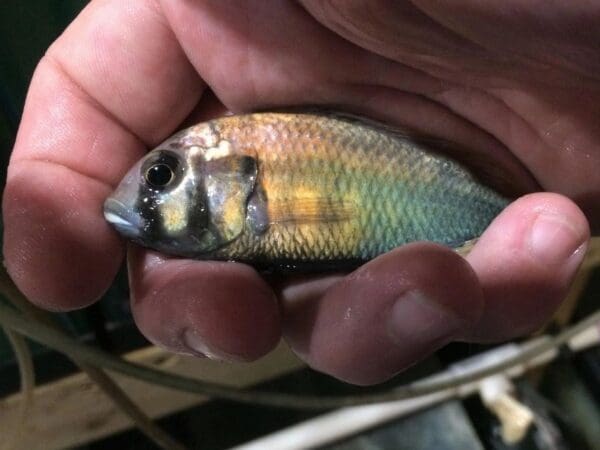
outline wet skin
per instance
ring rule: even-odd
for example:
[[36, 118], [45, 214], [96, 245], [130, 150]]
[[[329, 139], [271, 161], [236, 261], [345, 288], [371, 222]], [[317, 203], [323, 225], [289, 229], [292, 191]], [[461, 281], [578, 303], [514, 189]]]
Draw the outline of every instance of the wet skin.
[[581, 1], [541, 7], [538, 2], [512, 0], [481, 6], [479, 2], [389, 1], [318, 2], [142, 1], [126, 4], [115, 0], [93, 1], [50, 48], [33, 77], [12, 159], [4, 199], [4, 252], [9, 273], [32, 302], [52, 310], [78, 309], [97, 300], [110, 284], [125, 254], [125, 244], [102, 218], [102, 202], [132, 164], [175, 129], [229, 110], [237, 112], [291, 105], [325, 105], [384, 120], [452, 141], [475, 152], [469, 156], [506, 173], [515, 192], [545, 191], [519, 198], [492, 223], [466, 260], [444, 248], [424, 243], [406, 245], [374, 260], [347, 276], [288, 281], [273, 287], [247, 265], [171, 259], [132, 247], [128, 253], [133, 312], [139, 328], [150, 340], [173, 351], [244, 360], [256, 359], [273, 348], [282, 335], [311, 366], [341, 379], [360, 384], [380, 382], [451, 340], [494, 341], [518, 336], [538, 328], [559, 305], [582, 258], [591, 230], [600, 230], [600, 70], [599, 29], [593, 25], [600, 7]]

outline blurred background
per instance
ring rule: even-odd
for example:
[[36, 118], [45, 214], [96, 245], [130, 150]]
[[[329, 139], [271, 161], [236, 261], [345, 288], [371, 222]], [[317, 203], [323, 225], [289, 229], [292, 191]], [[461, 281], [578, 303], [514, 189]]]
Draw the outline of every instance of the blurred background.
[[[501, 439], [499, 420], [486, 409], [477, 396], [464, 401], [450, 401], [408, 418], [402, 419], [327, 447], [338, 450], [367, 449], [546, 449], [600, 449], [600, 350], [596, 347], [576, 355], [565, 352], [558, 361], [517, 383], [520, 399], [536, 412], [539, 420], [522, 441], [509, 445]], [[38, 60], [50, 44], [88, 2], [78, 0], [30, 0], [26, 2], [3, 0], [0, 4], [0, 172], [4, 184], [5, 170], [18, 126], [29, 82]], [[227, 448], [312, 417], [318, 413], [240, 405], [219, 400], [196, 406], [183, 402], [159, 420], [159, 424], [190, 448], [215, 449]], [[59, 315], [60, 322], [67, 330], [84, 342], [117, 354], [122, 354], [150, 346], [133, 325], [128, 305], [127, 277], [122, 273], [101, 302], [82, 311]], [[113, 432], [104, 424], [90, 421], [88, 434], [83, 433], [68, 446], [83, 449], [151, 449], [156, 447], [140, 433], [127, 426], [115, 427]], [[365, 392], [365, 390], [348, 386], [306, 369], [291, 370], [261, 383], [260, 387], [288, 392], [326, 394]], [[19, 389], [19, 377], [15, 358], [4, 334], [0, 333], [0, 448], [4, 448], [1, 438], [9, 425], [8, 416], [3, 414]], [[556, 323], [565, 323], [585, 315], [599, 307], [600, 271], [596, 269], [581, 278], [567, 308]], [[77, 372], [76, 368], [66, 357], [33, 343], [37, 384], [56, 383]], [[456, 344], [448, 347], [392, 382], [375, 389], [382, 390], [408, 380], [412, 380], [485, 349], [480, 346]], [[66, 421], [54, 431], [55, 436], [43, 435], [37, 442], [33, 428], [27, 446], [14, 448], [61, 448], [61, 435], [73, 433]], [[60, 392], [45, 414], [56, 416], [59, 424], [62, 413], [68, 421], [68, 413], [62, 408]], [[93, 429], [103, 426], [107, 431], [94, 434]], [[284, 357], [285, 363], [295, 366]], [[82, 408], [94, 406], [82, 404]]]

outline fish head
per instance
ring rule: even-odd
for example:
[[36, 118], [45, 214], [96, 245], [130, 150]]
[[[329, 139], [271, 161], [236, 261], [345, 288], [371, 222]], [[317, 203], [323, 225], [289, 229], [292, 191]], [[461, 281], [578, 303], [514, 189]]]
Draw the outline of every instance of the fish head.
[[253, 190], [256, 177], [256, 164], [254, 158], [243, 155], [233, 155], [215, 150], [215, 145], [209, 146], [190, 138], [190, 130], [185, 130], [148, 153], [129, 170], [113, 193], [104, 202], [104, 218], [124, 237], [138, 244], [172, 255], [200, 258], [223, 246], [240, 235], [244, 227], [248, 198]]

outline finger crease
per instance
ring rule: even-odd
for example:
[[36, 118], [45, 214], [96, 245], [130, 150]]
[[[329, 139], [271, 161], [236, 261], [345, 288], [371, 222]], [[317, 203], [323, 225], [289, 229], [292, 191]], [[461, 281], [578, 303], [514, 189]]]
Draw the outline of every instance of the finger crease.
[[53, 167], [62, 168], [67, 170], [70, 172], [83, 177], [95, 183], [99, 184], [108, 191], [111, 191], [115, 188], [112, 184], [96, 176], [92, 175], [88, 173], [83, 173], [75, 169], [60, 162], [48, 159], [26, 158], [21, 158], [11, 162], [11, 166], [16, 166], [23, 163], [49, 165]]
[[137, 141], [142, 143], [145, 147], [149, 147], [151, 144], [136, 133], [124, 122], [120, 118], [104, 105], [96, 98], [87, 91], [68, 70], [62, 62], [55, 56], [51, 54], [52, 46], [41, 60], [46, 62], [64, 78], [70, 83], [76, 93], [82, 100], [90, 105], [94, 109], [102, 114], [120, 128], [134, 137]]

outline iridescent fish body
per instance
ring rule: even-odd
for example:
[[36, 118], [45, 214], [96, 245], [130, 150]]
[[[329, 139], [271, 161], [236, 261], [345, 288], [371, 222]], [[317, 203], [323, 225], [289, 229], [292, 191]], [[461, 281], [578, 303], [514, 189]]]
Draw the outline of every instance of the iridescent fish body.
[[479, 236], [492, 220], [507, 204], [507, 200], [478, 181], [462, 166], [420, 141], [371, 122], [342, 116], [294, 113], [258, 113], [248, 115], [230, 116], [199, 124], [178, 133], [157, 147], [134, 166], [105, 204], [105, 217], [125, 236], [142, 245], [170, 254], [201, 259], [237, 260], [263, 267], [283, 267], [310, 270], [336, 269], [357, 265], [408, 242], [426, 240], [457, 248]]

